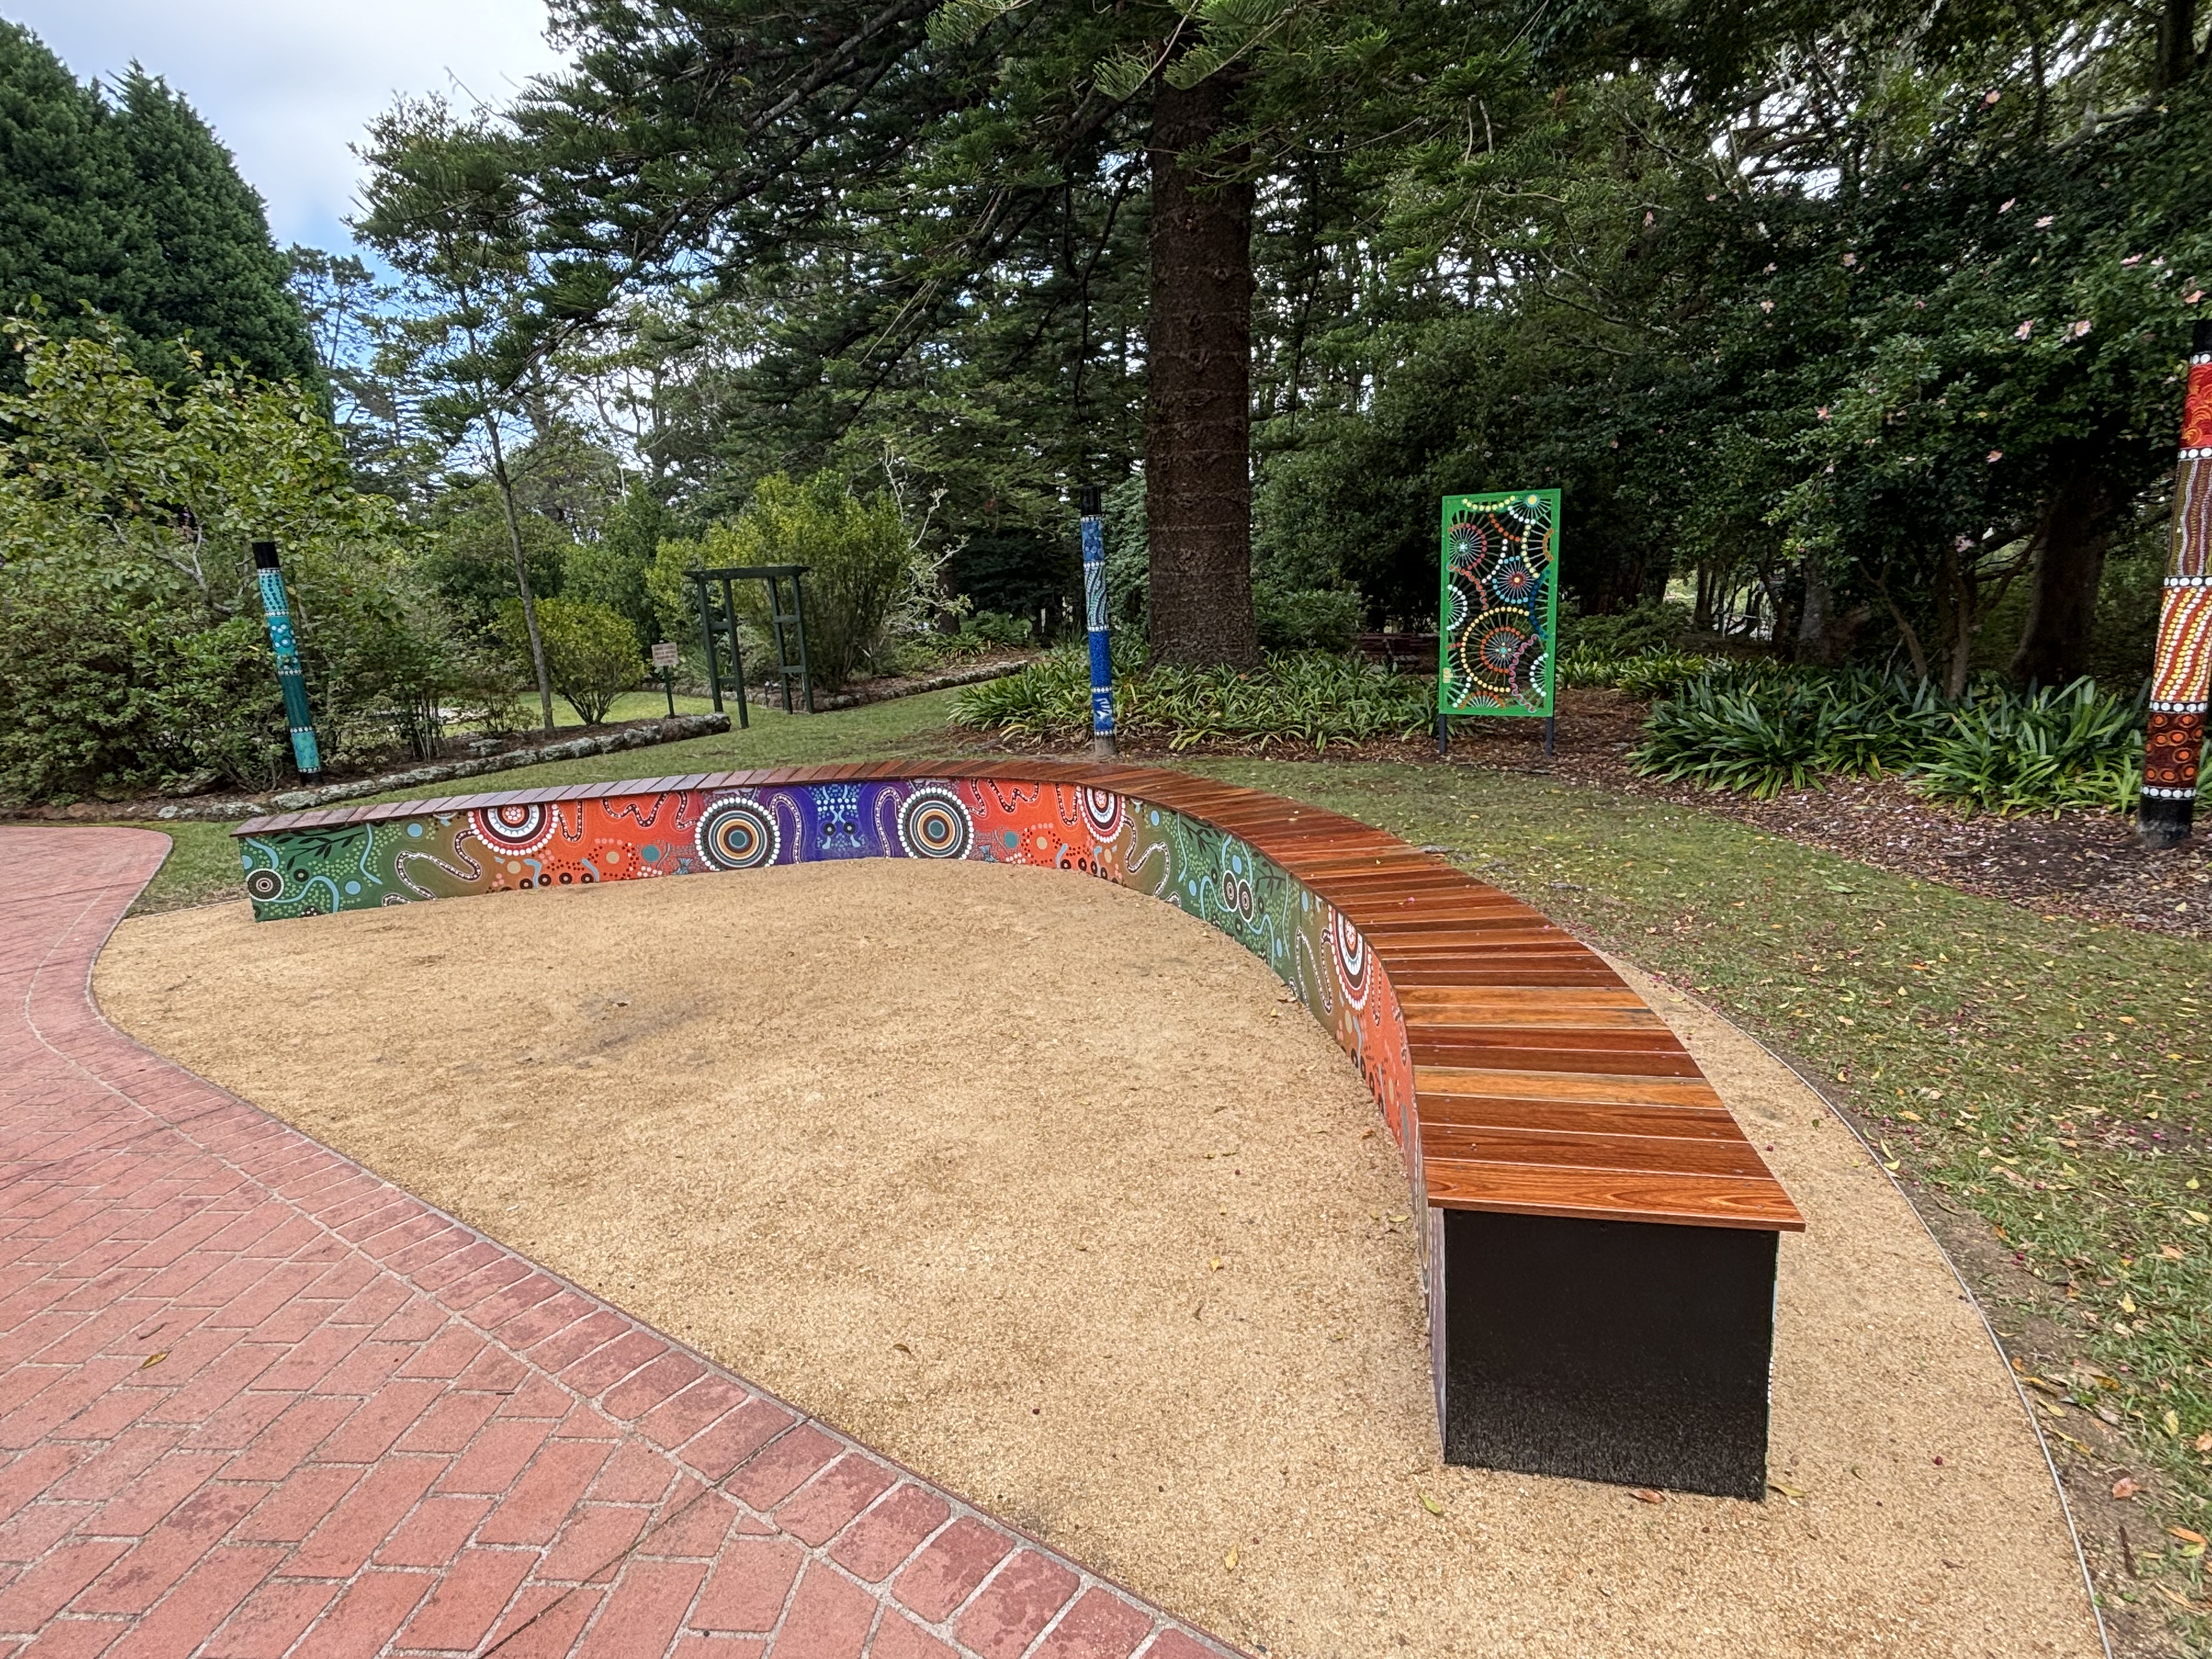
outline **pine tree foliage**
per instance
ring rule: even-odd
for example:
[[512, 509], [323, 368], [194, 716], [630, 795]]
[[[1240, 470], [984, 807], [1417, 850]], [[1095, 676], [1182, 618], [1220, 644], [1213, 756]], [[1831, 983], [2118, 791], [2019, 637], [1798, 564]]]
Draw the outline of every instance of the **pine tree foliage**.
[[258, 376], [314, 380], [314, 355], [258, 195], [240, 178], [228, 153], [179, 94], [135, 68], [112, 94], [78, 82], [27, 28], [0, 20], [0, 312], [42, 307], [52, 329], [73, 331], [88, 311], [112, 318], [129, 332], [137, 362], [169, 376], [186, 372], [176, 341], [215, 363], [239, 362]]

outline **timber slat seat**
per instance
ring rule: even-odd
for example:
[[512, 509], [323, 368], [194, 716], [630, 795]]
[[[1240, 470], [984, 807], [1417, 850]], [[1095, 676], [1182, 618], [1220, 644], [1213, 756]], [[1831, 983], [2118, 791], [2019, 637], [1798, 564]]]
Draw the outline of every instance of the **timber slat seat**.
[[1528, 905], [1375, 828], [1316, 806], [1147, 766], [1008, 759], [931, 765], [889, 761], [572, 786], [274, 815], [238, 828], [258, 916], [270, 918], [425, 898], [874, 854], [1054, 864], [1138, 886], [1206, 919], [1264, 957], [1358, 1062], [1403, 1150], [1421, 1228], [1441, 1437], [1455, 1461], [1755, 1498], [1762, 1493], [1776, 1238], [1804, 1221], [1680, 1042], [1601, 956]]

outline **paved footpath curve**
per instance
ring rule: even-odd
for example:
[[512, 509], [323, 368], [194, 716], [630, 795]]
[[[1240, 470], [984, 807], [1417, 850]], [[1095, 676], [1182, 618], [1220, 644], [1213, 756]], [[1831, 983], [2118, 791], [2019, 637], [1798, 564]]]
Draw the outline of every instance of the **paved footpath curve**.
[[0, 829], [0, 1656], [469, 1654], [915, 1659], [1218, 1659], [1225, 1650], [112, 1030], [90, 1002], [88, 972], [106, 933], [162, 858], [165, 837], [122, 829]]

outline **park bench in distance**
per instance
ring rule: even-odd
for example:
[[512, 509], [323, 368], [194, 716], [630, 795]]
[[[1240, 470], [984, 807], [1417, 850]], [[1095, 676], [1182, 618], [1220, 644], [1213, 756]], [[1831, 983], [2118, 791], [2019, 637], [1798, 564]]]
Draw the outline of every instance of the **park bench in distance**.
[[982, 859], [1079, 871], [1142, 890], [1211, 923], [1258, 953], [1358, 1062], [1403, 1154], [1420, 1232], [1440, 1434], [1449, 1462], [1754, 1499], [1763, 1496], [1778, 1234], [1803, 1229], [1797, 1210], [1672, 1032], [1601, 957], [1529, 907], [1382, 832], [1342, 816], [1263, 793], [1157, 769], [1035, 760], [925, 765], [893, 763], [704, 775], [280, 814], [237, 827], [249, 895], [263, 920], [483, 892], [540, 893], [558, 887], [858, 856]]

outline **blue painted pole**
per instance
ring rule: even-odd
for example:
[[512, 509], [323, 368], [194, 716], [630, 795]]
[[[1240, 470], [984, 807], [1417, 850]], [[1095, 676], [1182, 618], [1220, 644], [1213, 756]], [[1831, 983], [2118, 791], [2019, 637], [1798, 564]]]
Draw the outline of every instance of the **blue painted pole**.
[[270, 638], [275, 658], [296, 765], [301, 783], [311, 786], [319, 781], [322, 768], [301, 667], [296, 647], [276, 544], [269, 540], [252, 544], [252, 554]]
[[1081, 538], [1091, 686], [1092, 757], [1110, 758], [1116, 755], [1115, 726], [1111, 677], [1109, 614], [1100, 491], [1096, 485], [1083, 486], [1081, 500]]

